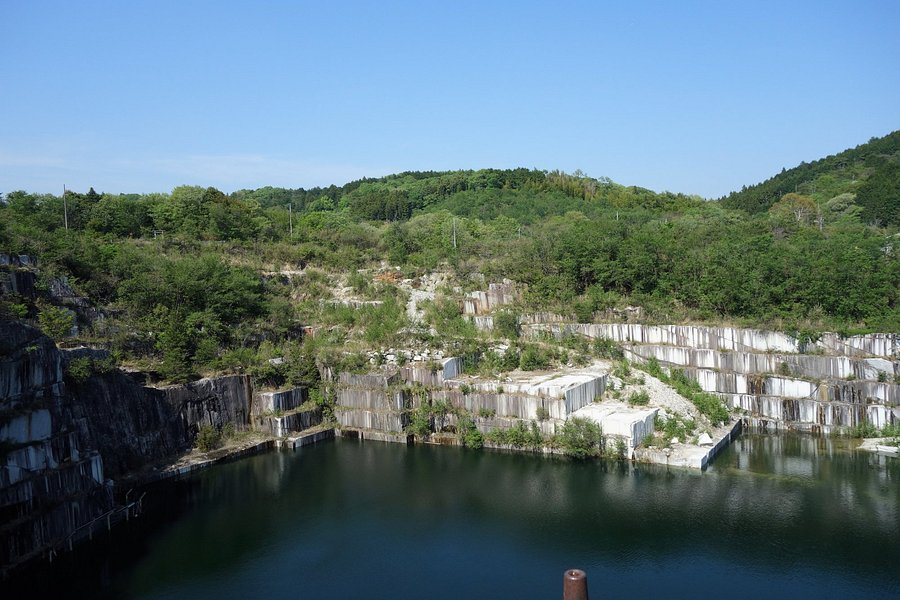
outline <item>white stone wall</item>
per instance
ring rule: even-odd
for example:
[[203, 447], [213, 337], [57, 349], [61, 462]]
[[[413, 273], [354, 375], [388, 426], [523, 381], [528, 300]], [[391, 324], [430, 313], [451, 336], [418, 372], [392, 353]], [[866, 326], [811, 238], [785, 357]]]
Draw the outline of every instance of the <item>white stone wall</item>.
[[336, 410], [334, 414], [336, 419], [341, 427], [348, 427], [379, 430], [389, 432], [399, 432], [403, 431], [405, 424], [401, 418], [400, 413], [388, 412], [379, 412], [363, 410]]
[[500, 306], [511, 304], [517, 301], [521, 296], [515, 284], [509, 280], [504, 280], [503, 283], [490, 283], [488, 291], [474, 291], [467, 294], [463, 301], [463, 313], [467, 315], [478, 315], [490, 312]]
[[869, 355], [895, 359], [900, 357], [900, 334], [892, 333], [876, 333], [843, 338], [833, 333], [825, 333], [815, 345], [831, 353], [851, 355]]
[[279, 411], [289, 411], [303, 404], [308, 399], [308, 393], [306, 388], [293, 388], [293, 389], [271, 392], [256, 393], [252, 409], [252, 415], [258, 415]]

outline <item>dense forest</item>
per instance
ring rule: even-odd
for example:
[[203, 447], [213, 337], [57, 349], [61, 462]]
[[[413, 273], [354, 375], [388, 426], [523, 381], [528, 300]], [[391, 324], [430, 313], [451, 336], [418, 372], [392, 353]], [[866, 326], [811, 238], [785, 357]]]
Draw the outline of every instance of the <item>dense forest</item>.
[[[77, 310], [83, 340], [110, 345], [117, 359], [159, 371], [167, 380], [180, 381], [204, 372], [250, 369], [262, 380], [304, 382], [315, 378], [314, 361], [349, 347], [382, 348], [407, 336], [426, 336], [407, 323], [400, 289], [373, 276], [384, 264], [399, 268], [405, 278], [436, 271], [449, 273], [463, 288], [506, 277], [528, 285], [522, 311], [553, 310], [587, 321], [602, 310], [639, 304], [647, 320], [725, 322], [795, 331], [900, 331], [900, 236], [900, 131], [842, 153], [792, 169], [720, 200], [623, 186], [604, 178], [527, 169], [405, 173], [312, 190], [265, 187], [226, 194], [212, 187], [180, 186], [168, 193], [135, 195], [67, 192], [64, 197], [16, 191], [4, 194], [0, 203], [0, 252], [37, 256], [40, 264], [39, 289], [46, 293], [64, 277], [74, 294], [101, 311], [103, 318], [89, 319]], [[31, 319], [57, 338], [69, 336], [72, 316], [57, 296], [45, 293], [37, 301], [6, 294], [0, 307], [6, 317]], [[429, 319], [440, 333], [468, 332], [455, 303], [448, 301], [430, 306]], [[336, 276], [359, 297], [383, 301], [352, 310], [330, 300]], [[302, 327], [323, 326], [329, 334], [305, 339]], [[288, 357], [275, 367], [268, 358]]]
[[766, 211], [790, 193], [804, 195], [814, 204], [813, 209], [836, 211], [857, 211], [862, 223], [881, 225], [900, 225], [900, 130], [881, 138], [874, 138], [867, 143], [831, 156], [786, 170], [760, 184], [747, 187], [722, 199], [723, 207], [742, 209], [754, 214]]

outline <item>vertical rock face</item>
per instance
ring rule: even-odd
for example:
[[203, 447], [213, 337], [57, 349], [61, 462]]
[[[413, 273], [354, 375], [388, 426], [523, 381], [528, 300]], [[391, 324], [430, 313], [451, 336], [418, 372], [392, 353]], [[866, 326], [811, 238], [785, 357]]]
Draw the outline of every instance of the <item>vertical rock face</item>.
[[32, 270], [37, 261], [32, 257], [4, 254], [0, 254], [0, 296], [13, 294], [27, 298], [33, 298], [35, 294], [36, 273]]
[[0, 572], [56, 544], [61, 545], [77, 530], [113, 507], [111, 489], [106, 486], [101, 455], [83, 443], [78, 435], [59, 414], [66, 397], [61, 356], [52, 341], [33, 328], [7, 321], [0, 321], [0, 516]]
[[542, 324], [537, 320], [527, 328], [533, 332], [548, 331], [556, 335], [578, 333], [588, 337], [610, 339], [621, 343], [627, 358], [639, 363], [654, 359], [665, 369], [677, 369], [698, 383], [702, 390], [720, 396], [728, 407], [741, 410], [753, 418], [776, 422], [775, 426], [825, 432], [866, 424], [879, 428], [900, 423], [900, 333], [878, 333], [848, 337], [826, 332], [815, 342], [804, 341], [783, 333], [725, 327], [623, 324], [571, 324], [552, 320]]
[[477, 291], [469, 292], [463, 300], [463, 313], [467, 315], [478, 315], [487, 313], [500, 306], [511, 304], [522, 298], [522, 294], [514, 282], [505, 279], [502, 283], [490, 283], [488, 291]]
[[[371, 430], [393, 434], [401, 433], [410, 423], [411, 413], [425, 405], [430, 406], [440, 403], [449, 408], [449, 412], [464, 411], [471, 417], [476, 427], [484, 433], [497, 429], [515, 427], [519, 421], [535, 421], [544, 434], [553, 434], [556, 426], [577, 410], [589, 404], [606, 389], [607, 375], [593, 371], [527, 375], [510, 382], [482, 381], [461, 378], [463, 363], [459, 358], [453, 357], [444, 360], [440, 366], [415, 363], [398, 368], [388, 368], [366, 374], [341, 373], [335, 378], [326, 371], [324, 379], [331, 378], [336, 400], [335, 418], [342, 427]], [[457, 419], [451, 415], [445, 419], [444, 425], [455, 425]]]
[[79, 381], [64, 381], [64, 371], [69, 358], [91, 355], [82, 351], [70, 352], [58, 350], [53, 342], [34, 328], [17, 322], [0, 321], [0, 572], [48, 550], [65, 547], [73, 536], [98, 518], [116, 511], [112, 479], [189, 448], [200, 425], [208, 424], [218, 428], [228, 422], [242, 427], [249, 422], [251, 387], [247, 376], [235, 376], [201, 380], [190, 384], [159, 389], [143, 387], [125, 373], [114, 370]]
[[223, 377], [209, 378], [186, 384], [160, 388], [168, 405], [179, 415], [184, 426], [191, 436], [203, 425], [209, 425], [220, 429], [225, 423], [233, 423], [241, 426], [249, 423], [250, 408], [252, 393], [250, 378], [245, 375], [233, 375]]

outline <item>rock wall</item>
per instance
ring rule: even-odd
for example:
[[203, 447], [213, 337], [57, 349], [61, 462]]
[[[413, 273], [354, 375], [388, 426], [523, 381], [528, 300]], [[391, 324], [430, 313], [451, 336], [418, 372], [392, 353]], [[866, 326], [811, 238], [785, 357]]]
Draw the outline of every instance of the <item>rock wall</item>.
[[892, 361], [881, 358], [853, 358], [846, 356], [816, 355], [722, 351], [661, 345], [634, 345], [629, 348], [626, 355], [629, 359], [641, 362], [655, 357], [660, 363], [681, 366], [723, 370], [746, 374], [757, 373], [776, 373], [816, 379], [844, 378], [853, 377], [859, 379], [877, 379], [882, 375], [893, 380], [895, 376], [900, 375], [900, 361]]
[[[529, 376], [512, 382], [482, 381], [460, 378], [462, 361], [456, 357], [443, 361], [442, 369], [435, 371], [423, 365], [411, 364], [398, 369], [390, 368], [364, 375], [341, 373], [332, 384], [336, 399], [335, 416], [341, 427], [377, 430], [394, 434], [404, 431], [410, 422], [410, 413], [423, 404], [446, 403], [451, 409], [468, 411], [478, 428], [485, 433], [494, 427], [506, 428], [514, 425], [517, 420], [538, 421], [543, 432], [549, 434], [574, 411], [593, 402], [594, 398], [604, 392], [607, 375], [588, 372]], [[448, 415], [443, 425], [453, 426], [456, 419]]]
[[258, 393], [254, 396], [251, 409], [251, 422], [254, 429], [279, 438], [285, 437], [319, 425], [323, 422], [323, 415], [321, 407], [302, 409], [301, 407], [309, 400], [309, 391], [305, 386], [272, 392], [264, 392]]
[[63, 379], [63, 362], [53, 342], [33, 328], [8, 321], [0, 321], [0, 518], [0, 576], [15, 565], [36, 555], [55, 544], [61, 544], [74, 532], [113, 507], [111, 491], [105, 484], [102, 458], [96, 450], [82, 443], [78, 436], [59, 416], [59, 409], [65, 398], [66, 389]]
[[37, 277], [35, 272], [36, 260], [32, 257], [24, 255], [13, 255], [0, 253], [0, 296], [13, 294], [27, 298], [34, 298], [36, 293], [35, 286]]
[[208, 424], [218, 427], [230, 422], [240, 427], [247, 425], [250, 407], [250, 381], [245, 375], [202, 380], [183, 386], [147, 388], [117, 369], [78, 381], [67, 381], [64, 376], [67, 361], [75, 357], [93, 357], [96, 352], [84, 349], [62, 351], [38, 330], [21, 323], [0, 320], [0, 517], [0, 572], [50, 550], [64, 548], [98, 518], [121, 513], [112, 480], [191, 446], [198, 426]]
[[263, 417], [254, 423], [254, 428], [276, 437], [284, 437], [289, 435], [294, 432], [300, 432], [319, 425], [323, 422], [323, 416], [321, 408], [317, 407], [309, 410], [291, 412], [282, 416], [269, 416]]
[[838, 355], [871, 356], [893, 359], [900, 358], [900, 334], [876, 333], [843, 338], [834, 333], [824, 333], [816, 343], [809, 344], [781, 332], [737, 328], [678, 325], [647, 325], [622, 323], [588, 324], [543, 322], [532, 326], [533, 331], [569, 332], [578, 333], [594, 338], [600, 337], [627, 344], [644, 344], [676, 346], [686, 348], [744, 352], [761, 352], [802, 353], [814, 350]]
[[[357, 374], [343, 373], [339, 374], [333, 388], [336, 399], [335, 418], [341, 427], [361, 429], [369, 429], [392, 433], [401, 433], [409, 423], [408, 409], [414, 408], [413, 397], [403, 386], [402, 371], [396, 368], [389, 368], [381, 371], [367, 374]], [[406, 375], [417, 375], [421, 378], [435, 376], [426, 366], [415, 369], [411, 367], [404, 367]]]
[[210, 425], [219, 429], [226, 423], [232, 423], [241, 426], [248, 426], [252, 393], [250, 378], [246, 375], [232, 375], [223, 377], [209, 378], [186, 384], [161, 388], [165, 395], [166, 400], [181, 416], [186, 427], [194, 432], [202, 425]]
[[574, 333], [590, 337], [611, 339], [621, 343], [627, 359], [639, 362], [655, 359], [666, 369], [678, 369], [699, 383], [702, 390], [720, 396], [728, 407], [744, 411], [751, 420], [773, 420], [775, 428], [785, 427], [824, 432], [866, 424], [879, 428], [900, 423], [900, 354], [900, 334], [870, 334], [843, 338], [835, 334], [824, 334], [812, 345], [782, 333], [746, 329], [693, 326], [649, 326], [634, 324], [574, 324], [553, 322], [532, 324], [528, 330], [533, 335], [548, 332], [558, 336]]
[[511, 304], [517, 301], [521, 298], [521, 293], [518, 289], [515, 283], [509, 280], [505, 280], [501, 283], [490, 283], [488, 291], [476, 291], [468, 293], [463, 300], [463, 314], [468, 315], [478, 315], [490, 312], [500, 306]]
[[254, 396], [251, 408], [251, 416], [261, 416], [269, 413], [290, 411], [305, 403], [308, 399], [308, 388], [298, 387], [291, 389], [273, 392], [262, 392], [258, 393]]
[[455, 378], [462, 373], [463, 362], [461, 358], [455, 357], [452, 357], [441, 360], [437, 365], [438, 368], [433, 370], [430, 366], [419, 364], [412, 364], [401, 367], [398, 375], [401, 380], [411, 383], [419, 383], [426, 386], [442, 386], [445, 381]]

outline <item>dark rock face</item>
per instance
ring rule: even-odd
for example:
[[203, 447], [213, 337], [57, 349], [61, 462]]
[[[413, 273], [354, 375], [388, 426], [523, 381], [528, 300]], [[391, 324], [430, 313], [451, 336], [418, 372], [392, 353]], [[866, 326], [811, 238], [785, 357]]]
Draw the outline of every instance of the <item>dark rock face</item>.
[[0, 320], [0, 574], [19, 563], [53, 549], [63, 548], [80, 530], [120, 508], [115, 499], [113, 479], [191, 447], [198, 428], [206, 423], [218, 428], [229, 422], [242, 427], [249, 422], [251, 387], [247, 376], [234, 376], [201, 380], [187, 385], [162, 388], [142, 387], [135, 379], [116, 369], [77, 382], [64, 379], [65, 367], [72, 358], [104, 358], [89, 350], [61, 351], [38, 330], [18, 322]]
[[0, 267], [0, 295], [8, 295], [15, 294], [27, 298], [33, 298], [36, 293], [35, 287], [36, 279], [35, 272], [22, 270]]
[[232, 375], [223, 377], [204, 379], [184, 385], [166, 387], [158, 390], [164, 394], [167, 403], [179, 414], [185, 428], [191, 435], [191, 440], [200, 426], [207, 424], [220, 429], [226, 422], [241, 425], [248, 424], [252, 392], [249, 376], [243, 375]]
[[79, 440], [86, 446], [96, 449], [102, 457], [106, 476], [115, 478], [137, 469], [149, 463], [190, 447], [191, 441], [179, 415], [166, 400], [164, 392], [139, 386], [125, 374], [114, 371], [103, 375], [91, 377], [83, 383], [70, 385], [68, 397], [58, 408], [59, 418], [77, 432]]
[[26, 298], [34, 298], [36, 294], [35, 285], [37, 278], [34, 268], [37, 262], [33, 257], [4, 254], [0, 253], [0, 296], [7, 295], [16, 295]]

